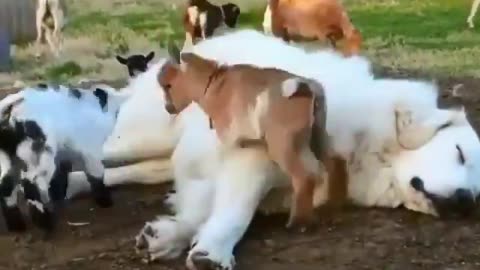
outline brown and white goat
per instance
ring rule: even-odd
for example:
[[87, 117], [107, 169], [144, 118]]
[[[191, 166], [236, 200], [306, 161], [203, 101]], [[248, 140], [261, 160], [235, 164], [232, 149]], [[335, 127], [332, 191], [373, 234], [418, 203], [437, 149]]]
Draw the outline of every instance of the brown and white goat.
[[40, 58], [40, 45], [43, 39], [45, 38], [49, 46], [51, 51], [55, 56], [59, 55], [62, 39], [62, 31], [65, 24], [66, 6], [65, 0], [37, 0], [36, 13], [36, 24], [37, 36], [35, 44], [36, 44], [36, 56]]
[[170, 114], [178, 114], [194, 101], [209, 115], [211, 128], [215, 129], [224, 146], [230, 149], [257, 147], [265, 148], [269, 156], [291, 179], [293, 190], [293, 200], [287, 227], [304, 228], [313, 222], [313, 193], [315, 184], [322, 179], [321, 174], [326, 156], [326, 141], [319, 140], [319, 138], [327, 139], [325, 128], [326, 110], [322, 86], [312, 80], [297, 76], [282, 70], [270, 68], [259, 68], [249, 65], [220, 65], [216, 62], [202, 58], [194, 53], [180, 53], [177, 47], [169, 46], [170, 60], [163, 66], [158, 75], [158, 81], [164, 92], [166, 101], [165, 108]]
[[334, 48], [337, 48], [340, 41], [344, 41], [341, 51], [347, 56], [358, 54], [360, 51], [362, 43], [362, 38], [360, 33], [351, 22], [346, 11], [339, 0], [269, 0], [264, 19], [264, 28], [272, 27], [270, 29], [263, 29], [267, 32], [271, 31], [274, 36], [280, 37], [287, 41], [301, 41], [310, 40], [329, 41]]
[[235, 4], [229, 3], [219, 6], [212, 4], [206, 0], [189, 0], [188, 5], [185, 11], [183, 22], [186, 33], [186, 40], [194, 44], [195, 40], [200, 38], [205, 39], [212, 36], [216, 30], [225, 25], [232, 29], [236, 26], [238, 18], [240, 14], [240, 8]]

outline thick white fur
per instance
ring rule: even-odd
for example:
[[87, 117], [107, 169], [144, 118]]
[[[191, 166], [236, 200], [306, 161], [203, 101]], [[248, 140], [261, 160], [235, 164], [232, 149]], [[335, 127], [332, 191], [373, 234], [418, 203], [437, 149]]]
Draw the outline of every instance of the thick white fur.
[[[449, 197], [457, 188], [465, 188], [478, 195], [479, 189], [480, 142], [462, 110], [439, 110], [436, 104], [437, 90], [435, 85], [425, 82], [406, 80], [374, 79], [367, 59], [358, 56], [347, 59], [331, 51], [308, 53], [288, 45], [278, 39], [250, 30], [244, 30], [201, 42], [195, 46], [194, 51], [205, 57], [229, 64], [249, 63], [264, 67], [277, 67], [299, 75], [316, 79], [324, 86], [327, 104], [327, 130], [332, 139], [332, 150], [349, 161], [349, 198], [358, 205], [396, 207], [402, 204], [413, 210], [435, 215], [435, 211], [428, 199], [410, 186], [411, 177], [418, 176], [423, 180], [426, 190], [439, 196]], [[155, 78], [161, 62], [136, 80], [135, 92], [125, 107], [136, 104], [145, 110], [140, 113], [121, 111], [120, 115], [125, 127], [117, 130], [106, 144], [105, 149], [116, 149], [138, 139], [128, 134], [129, 126], [137, 126], [142, 116], [160, 120], [155, 128], [150, 121], [134, 128], [148, 134], [161, 136], [150, 145], [143, 144], [129, 155], [129, 149], [118, 151], [124, 159], [135, 159], [151, 149], [163, 154], [175, 148], [172, 159], [177, 193], [168, 199], [176, 213], [175, 218], [163, 216], [147, 224], [137, 237], [138, 246], [145, 247], [151, 259], [176, 257], [191, 242], [196, 243], [189, 253], [187, 264], [193, 270], [197, 261], [210, 260], [225, 269], [233, 269], [234, 261], [232, 251], [250, 223], [253, 214], [261, 201], [260, 209], [271, 212], [289, 210], [288, 182], [261, 151], [249, 149], [234, 153], [222, 151], [204, 113], [194, 104], [172, 121], [164, 109], [162, 96], [154, 100], [148, 95], [161, 92]], [[315, 199], [317, 206], [328, 200], [327, 185], [317, 187]], [[128, 181], [114, 174], [127, 168], [112, 169], [111, 178], [107, 175], [106, 182], [112, 185]], [[135, 166], [143, 182], [150, 173], [147, 165], [141, 163]], [[456, 144], [461, 145], [467, 160], [467, 166], [460, 166]], [[437, 126], [452, 121], [451, 126], [436, 133]], [[163, 158], [155, 159], [162, 169], [168, 170]], [[411, 149], [407, 150], [399, 144], [399, 137]], [[166, 139], [164, 133], [174, 137]], [[167, 179], [158, 177], [159, 182]]]

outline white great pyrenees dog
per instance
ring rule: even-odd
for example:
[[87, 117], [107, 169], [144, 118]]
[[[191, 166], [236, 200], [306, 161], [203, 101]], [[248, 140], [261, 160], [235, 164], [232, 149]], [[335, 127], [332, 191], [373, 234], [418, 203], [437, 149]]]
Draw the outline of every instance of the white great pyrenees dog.
[[[475, 207], [480, 185], [480, 140], [467, 119], [463, 108], [441, 109], [437, 107], [437, 88], [434, 84], [420, 81], [385, 79], [374, 79], [367, 60], [360, 57], [344, 58], [331, 51], [309, 53], [289, 45], [278, 39], [252, 30], [241, 30], [230, 34], [200, 42], [192, 50], [200, 55], [227, 64], [247, 63], [263, 67], [277, 67], [299, 75], [314, 78], [324, 86], [327, 105], [327, 130], [331, 139], [332, 152], [342, 157], [348, 164], [348, 197], [353, 203], [363, 206], [397, 207], [402, 205], [411, 210], [433, 215], [446, 215], [452, 213], [470, 214]], [[289, 208], [289, 181], [260, 149], [246, 149], [231, 153], [221, 152], [215, 132], [209, 128], [208, 118], [194, 103], [178, 116], [171, 116], [165, 111], [162, 93], [156, 80], [157, 74], [165, 60], [161, 60], [132, 81], [125, 91], [132, 91], [132, 96], [121, 109], [117, 127], [103, 150], [111, 168], [106, 170], [105, 181], [107, 185], [117, 185], [130, 182], [153, 183], [167, 182], [174, 176], [176, 193], [170, 196], [167, 201], [175, 212], [174, 216], [161, 216], [146, 224], [137, 237], [137, 248], [142, 249], [151, 260], [176, 258], [190, 245], [187, 261], [188, 269], [197, 269], [201, 265], [207, 265], [214, 269], [233, 269], [235, 263], [233, 249], [245, 232], [257, 208], [270, 212], [287, 212]], [[81, 173], [73, 173], [70, 178], [69, 192], [71, 197], [90, 188]], [[328, 185], [317, 185], [315, 204], [320, 205], [328, 199]]]

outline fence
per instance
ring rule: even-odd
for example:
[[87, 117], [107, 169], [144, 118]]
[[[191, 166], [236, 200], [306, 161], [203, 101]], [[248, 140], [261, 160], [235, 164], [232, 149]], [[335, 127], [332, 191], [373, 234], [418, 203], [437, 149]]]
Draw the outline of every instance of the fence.
[[16, 44], [19, 43], [31, 42], [36, 38], [35, 19], [35, 9], [37, 0], [0, 0], [0, 28], [7, 32], [11, 42]]

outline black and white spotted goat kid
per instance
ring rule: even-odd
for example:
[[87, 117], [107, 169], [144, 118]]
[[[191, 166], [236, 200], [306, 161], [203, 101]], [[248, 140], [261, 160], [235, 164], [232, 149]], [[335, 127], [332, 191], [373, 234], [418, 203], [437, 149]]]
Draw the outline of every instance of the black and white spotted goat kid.
[[148, 68], [148, 63], [154, 58], [155, 54], [152, 50], [150, 53], [145, 56], [140, 54], [132, 55], [126, 58], [124, 58], [118, 55], [116, 57], [117, 61], [123, 65], [127, 66], [130, 77], [134, 77], [140, 73], [146, 72]]
[[26, 226], [17, 204], [17, 192], [23, 191], [33, 223], [46, 231], [53, 229], [55, 207], [65, 199], [68, 183], [68, 175], [73, 169], [84, 171], [91, 186], [94, 199], [100, 207], [108, 207], [112, 205], [111, 194], [103, 182], [104, 172], [102, 148], [104, 143], [113, 130], [120, 106], [128, 97], [111, 89], [73, 89], [62, 86], [56, 87], [41, 85], [35, 88], [26, 88], [17, 93], [9, 95], [0, 101], [0, 114], [2, 118], [0, 125], [0, 203], [9, 231], [24, 231]]

